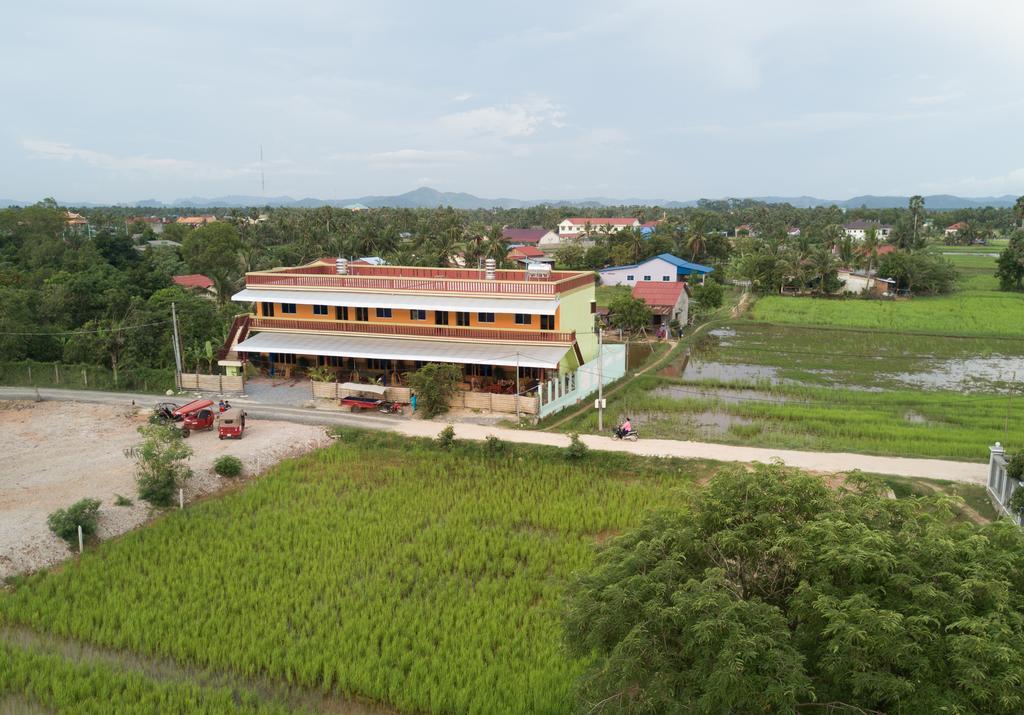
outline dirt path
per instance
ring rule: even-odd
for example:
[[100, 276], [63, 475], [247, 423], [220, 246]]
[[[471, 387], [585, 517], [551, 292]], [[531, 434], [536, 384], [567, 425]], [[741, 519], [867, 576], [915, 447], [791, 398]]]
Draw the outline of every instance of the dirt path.
[[[86, 497], [102, 500], [97, 536], [103, 540], [135, 528], [151, 517], [147, 504], [137, 501], [134, 477], [135, 461], [127, 451], [141, 440], [136, 428], [145, 422], [146, 412], [123, 400], [120, 405], [99, 405], [80, 402], [0, 402], [0, 431], [5, 437], [4, 461], [0, 481], [0, 578], [57, 564], [73, 555], [64, 542], [49, 532], [46, 522], [48, 514]], [[322, 428], [291, 423], [261, 421], [253, 423], [242, 440], [219, 440], [214, 432], [197, 432], [188, 440], [195, 453], [188, 462], [195, 475], [185, 484], [186, 501], [221, 489], [226, 482], [211, 471], [213, 460], [228, 453], [242, 459], [247, 473], [255, 473], [287, 456], [307, 451], [330, 442]], [[134, 501], [130, 506], [115, 506], [116, 495], [122, 495]]]
[[[584, 435], [580, 438], [592, 448], [607, 451], [618, 451], [650, 456], [665, 456], [739, 462], [768, 462], [776, 458], [791, 466], [822, 473], [846, 472], [855, 469], [872, 473], [980, 484], [987, 482], [987, 464], [933, 459], [879, 456], [850, 453], [814, 452], [658, 439], [642, 439], [636, 443], [624, 443], [603, 435]], [[440, 421], [411, 420], [395, 416], [357, 415], [333, 411], [264, 405], [243, 400], [233, 400], [233, 404], [244, 405], [249, 414], [259, 419], [291, 421], [313, 425], [338, 425], [394, 431], [411, 436], [434, 437], [447, 423]], [[567, 435], [548, 432], [466, 424], [458, 424], [455, 431], [460, 438], [482, 440], [490, 433], [506, 441], [565, 446], [570, 442]], [[114, 393], [40, 389], [40, 397], [47, 400], [79, 400], [113, 404], [126, 404], [132, 397], [152, 402], [152, 396], [137, 396]], [[0, 399], [22, 398], [35, 392], [26, 388], [0, 387]]]

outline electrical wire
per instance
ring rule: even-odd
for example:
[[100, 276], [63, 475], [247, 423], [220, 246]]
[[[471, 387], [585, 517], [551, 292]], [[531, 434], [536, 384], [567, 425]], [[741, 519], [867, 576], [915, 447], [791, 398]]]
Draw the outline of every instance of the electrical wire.
[[86, 330], [50, 332], [16, 332], [0, 331], [0, 336], [58, 336], [73, 335], [92, 334], [109, 331], [124, 331], [169, 324], [171, 320], [164, 320], [151, 323], [141, 324], [130, 326], [126, 326], [119, 328], [102, 328]]

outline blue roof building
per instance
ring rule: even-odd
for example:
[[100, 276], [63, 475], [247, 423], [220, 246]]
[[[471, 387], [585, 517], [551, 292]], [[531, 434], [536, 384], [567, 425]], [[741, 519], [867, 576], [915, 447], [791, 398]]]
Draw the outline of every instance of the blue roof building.
[[598, 271], [603, 285], [626, 285], [633, 286], [640, 282], [654, 281], [659, 282], [671, 282], [680, 281], [691, 275], [699, 275], [703, 277], [714, 271], [713, 267], [693, 263], [667, 253], [663, 253], [639, 263], [605, 268]]

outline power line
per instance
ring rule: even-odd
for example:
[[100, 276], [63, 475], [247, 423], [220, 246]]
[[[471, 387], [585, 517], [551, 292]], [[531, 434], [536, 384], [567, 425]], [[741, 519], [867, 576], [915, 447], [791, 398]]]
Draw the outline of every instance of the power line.
[[151, 323], [141, 324], [116, 328], [101, 328], [86, 330], [69, 331], [47, 332], [16, 332], [0, 331], [0, 335], [9, 336], [59, 336], [70, 335], [93, 334], [103, 332], [111, 332], [133, 330], [160, 325], [168, 324], [170, 320], [164, 320]]

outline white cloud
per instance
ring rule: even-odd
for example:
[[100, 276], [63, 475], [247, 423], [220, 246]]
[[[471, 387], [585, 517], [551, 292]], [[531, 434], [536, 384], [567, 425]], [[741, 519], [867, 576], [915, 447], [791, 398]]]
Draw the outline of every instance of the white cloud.
[[546, 99], [538, 99], [527, 102], [485, 107], [445, 115], [438, 120], [441, 127], [461, 134], [473, 136], [495, 136], [501, 138], [526, 137], [534, 134], [542, 128], [547, 126], [558, 128], [565, 127], [565, 113], [561, 107]]
[[470, 99], [474, 96], [472, 93], [464, 92], [466, 93], [461, 93], [456, 95], [452, 97], [452, 101], [457, 102], [464, 102]]
[[470, 152], [459, 150], [435, 150], [401, 149], [370, 154], [367, 158], [368, 163], [375, 168], [408, 168], [434, 166], [449, 166], [466, 162], [478, 156]]
[[197, 162], [170, 158], [158, 158], [145, 155], [122, 157], [89, 149], [77, 148], [64, 143], [41, 140], [22, 140], [22, 147], [38, 157], [67, 161], [77, 160], [96, 168], [118, 171], [183, 172], [200, 170], [203, 165]]

